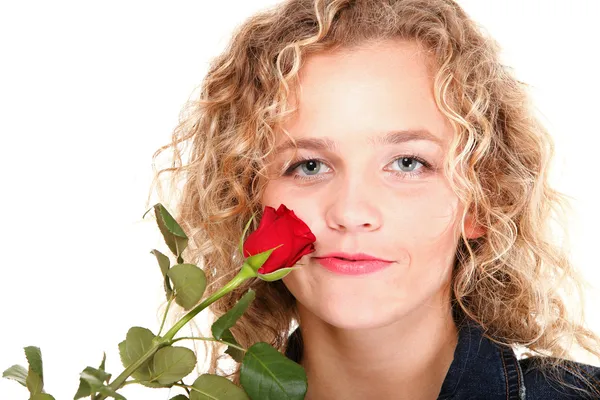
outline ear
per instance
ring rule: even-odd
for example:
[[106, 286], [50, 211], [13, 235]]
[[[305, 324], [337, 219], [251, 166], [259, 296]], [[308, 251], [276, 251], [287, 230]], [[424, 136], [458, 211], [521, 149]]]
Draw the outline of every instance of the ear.
[[482, 236], [486, 233], [486, 229], [480, 225], [476, 223], [472, 215], [468, 213], [465, 219], [465, 226], [464, 224], [466, 234], [468, 239], [476, 239]]

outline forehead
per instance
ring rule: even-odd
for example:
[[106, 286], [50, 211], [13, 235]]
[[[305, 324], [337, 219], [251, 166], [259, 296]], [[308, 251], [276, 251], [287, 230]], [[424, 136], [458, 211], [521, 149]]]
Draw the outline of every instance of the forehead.
[[[433, 77], [430, 66], [432, 61], [424, 50], [416, 43], [396, 40], [368, 43], [356, 48], [313, 54], [306, 58], [299, 72], [299, 86], [294, 89], [289, 99], [290, 105], [298, 110], [282, 125], [294, 139], [306, 137], [327, 137], [339, 142], [350, 142], [354, 141], [371, 142], [375, 136], [393, 131], [420, 130], [432, 132], [443, 144], [450, 140], [451, 126], [436, 105], [433, 90]], [[277, 143], [283, 143], [287, 137], [282, 134]], [[297, 93], [298, 103], [294, 100]]]

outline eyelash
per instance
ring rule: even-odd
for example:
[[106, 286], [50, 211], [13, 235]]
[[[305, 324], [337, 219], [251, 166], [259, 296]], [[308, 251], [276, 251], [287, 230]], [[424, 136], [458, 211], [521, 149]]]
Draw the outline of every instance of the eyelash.
[[[431, 164], [418, 155], [416, 154], [405, 154], [407, 155], [402, 155], [392, 160], [392, 163], [405, 158], [414, 160], [423, 165], [418, 171], [421, 172], [413, 172], [391, 171], [392, 175], [398, 176], [402, 179], [415, 179], [419, 176], [434, 169]], [[296, 175], [292, 173], [305, 162], [310, 161], [314, 161], [326, 164], [324, 160], [312, 157], [301, 157], [292, 161], [292, 165], [283, 173], [283, 176], [293, 176], [294, 179], [305, 181], [313, 181], [323, 179], [321, 178], [313, 178]]]

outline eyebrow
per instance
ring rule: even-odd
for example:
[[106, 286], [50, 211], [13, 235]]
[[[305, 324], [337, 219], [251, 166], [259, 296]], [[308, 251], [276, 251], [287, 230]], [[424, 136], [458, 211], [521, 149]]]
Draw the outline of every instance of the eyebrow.
[[[443, 144], [442, 140], [427, 130], [423, 129], [410, 129], [408, 130], [397, 130], [388, 132], [381, 136], [368, 137], [368, 142], [371, 146], [376, 145], [383, 145], [398, 144], [413, 141], [429, 141], [443, 148]], [[297, 147], [300, 148], [314, 150], [326, 150], [332, 152], [338, 152], [338, 148], [336, 142], [329, 138], [310, 138], [299, 138], [295, 140]], [[291, 149], [295, 148], [294, 143], [288, 139], [276, 148], [275, 154]]]

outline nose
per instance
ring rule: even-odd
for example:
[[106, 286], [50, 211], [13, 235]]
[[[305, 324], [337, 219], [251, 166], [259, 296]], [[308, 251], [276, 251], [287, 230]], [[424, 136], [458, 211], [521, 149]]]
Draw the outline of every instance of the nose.
[[[379, 229], [382, 223], [381, 206], [380, 191], [368, 183], [369, 177], [362, 179], [352, 179], [340, 180], [338, 185], [333, 185], [332, 188], [331, 202], [327, 205], [325, 219], [329, 228], [344, 232], [364, 232], [373, 231]], [[370, 182], [373, 183], [372, 177]]]

